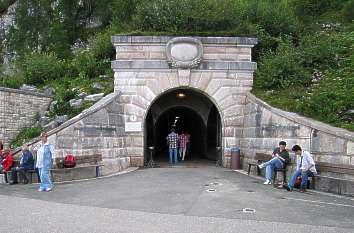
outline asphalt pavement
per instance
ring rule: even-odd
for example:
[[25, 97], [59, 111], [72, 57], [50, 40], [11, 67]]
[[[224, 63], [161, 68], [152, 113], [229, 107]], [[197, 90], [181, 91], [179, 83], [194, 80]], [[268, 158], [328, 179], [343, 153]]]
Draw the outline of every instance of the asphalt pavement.
[[128, 173], [100, 179], [61, 184], [56, 184], [53, 192], [37, 192], [38, 185], [0, 185], [0, 209], [2, 213], [0, 220], [0, 232], [137, 232], [250, 232], [354, 232], [354, 198], [344, 197], [316, 192], [288, 192], [283, 189], [276, 189], [269, 185], [263, 185], [262, 180], [228, 169], [211, 166], [186, 166], [182, 165], [171, 167], [141, 169]]

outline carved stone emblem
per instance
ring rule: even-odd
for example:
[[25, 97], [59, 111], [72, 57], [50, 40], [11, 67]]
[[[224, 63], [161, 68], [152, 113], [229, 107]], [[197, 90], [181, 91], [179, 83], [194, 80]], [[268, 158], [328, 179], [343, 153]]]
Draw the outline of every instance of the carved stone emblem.
[[172, 39], [167, 43], [166, 48], [166, 54], [168, 62], [172, 68], [179, 68], [188, 69], [198, 67], [201, 62], [203, 54], [203, 47], [201, 41], [195, 38], [185, 37], [177, 37]]

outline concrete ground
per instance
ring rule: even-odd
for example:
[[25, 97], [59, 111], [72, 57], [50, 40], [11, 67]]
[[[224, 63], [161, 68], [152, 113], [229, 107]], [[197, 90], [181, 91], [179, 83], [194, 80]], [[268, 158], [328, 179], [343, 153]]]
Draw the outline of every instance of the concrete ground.
[[[135, 232], [196, 232], [200, 233], [209, 232], [344, 232], [354, 232], [354, 199], [349, 198], [310, 192], [304, 193], [292, 192], [263, 185], [261, 180], [227, 169], [210, 166], [179, 166], [148, 169], [142, 169], [122, 175], [107, 178], [64, 184], [57, 184], [52, 192], [46, 193], [37, 191], [37, 185], [0, 185], [0, 232]], [[254, 213], [242, 212], [245, 208], [255, 209]], [[216, 192], [207, 192], [212, 188]]]

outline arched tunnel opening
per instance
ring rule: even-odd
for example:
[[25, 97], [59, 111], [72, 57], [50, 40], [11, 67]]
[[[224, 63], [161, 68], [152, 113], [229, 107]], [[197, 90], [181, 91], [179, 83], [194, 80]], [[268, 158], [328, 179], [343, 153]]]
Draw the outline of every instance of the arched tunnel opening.
[[221, 128], [220, 117], [216, 107], [206, 96], [196, 91], [188, 89], [178, 89], [164, 94], [155, 101], [150, 108], [145, 120], [145, 160], [150, 160], [150, 154], [149, 147], [154, 146], [153, 156], [155, 161], [160, 162], [168, 162], [168, 146], [166, 138], [173, 127], [178, 134], [187, 133], [190, 135], [190, 147], [185, 160], [188, 161], [197, 161], [203, 159], [216, 160], [218, 155], [216, 149], [221, 143]]

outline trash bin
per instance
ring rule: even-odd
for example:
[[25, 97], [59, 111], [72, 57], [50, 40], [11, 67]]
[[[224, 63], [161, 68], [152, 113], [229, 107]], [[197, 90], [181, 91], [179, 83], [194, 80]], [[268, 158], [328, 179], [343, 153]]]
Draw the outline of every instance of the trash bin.
[[231, 148], [231, 169], [235, 170], [237, 169], [241, 169], [240, 153], [240, 149], [238, 148]]

